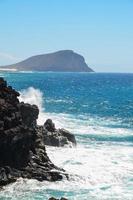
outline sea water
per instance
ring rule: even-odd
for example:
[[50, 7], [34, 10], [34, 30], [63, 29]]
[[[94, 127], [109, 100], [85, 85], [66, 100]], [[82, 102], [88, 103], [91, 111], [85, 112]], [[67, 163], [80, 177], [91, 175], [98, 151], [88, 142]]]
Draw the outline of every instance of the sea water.
[[133, 74], [81, 73], [60, 73], [20, 72], [7, 73], [0, 73], [8, 82], [8, 84], [13, 86], [16, 90], [20, 91], [20, 101], [38, 105], [40, 112], [38, 120], [38, 124], [43, 124], [47, 118], [51, 118], [57, 127], [64, 128], [75, 134], [77, 142], [77, 147], [73, 148], [63, 147], [65, 148], [47, 147], [47, 153], [54, 164], [65, 169], [70, 175], [70, 179], [57, 182], [39, 182], [35, 180], [27, 180], [19, 179], [16, 183], [6, 186], [0, 193], [0, 200], [46, 200], [52, 196], [59, 198], [62, 196], [66, 197], [70, 200], [133, 200]]

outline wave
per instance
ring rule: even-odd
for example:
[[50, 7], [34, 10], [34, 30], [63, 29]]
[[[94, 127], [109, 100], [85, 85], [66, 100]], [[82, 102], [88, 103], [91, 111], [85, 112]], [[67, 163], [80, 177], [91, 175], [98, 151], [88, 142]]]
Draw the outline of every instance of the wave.
[[39, 109], [39, 116], [37, 122], [38, 120], [38, 124], [40, 124], [40, 125], [44, 123], [43, 117], [44, 118], [45, 118], [44, 115], [44, 96], [42, 92], [38, 89], [32, 88], [34, 87], [30, 87], [26, 89], [20, 91], [20, 95], [19, 98], [20, 102], [28, 103], [32, 105], [37, 105]]
[[132, 159], [133, 149], [130, 147], [113, 147], [109, 145], [105, 145], [97, 146], [94, 145], [89, 148], [85, 148], [81, 146], [74, 148], [65, 148], [47, 147], [47, 152], [51, 160], [58, 166], [65, 169], [70, 175], [70, 179], [57, 182], [39, 182], [35, 180], [26, 180], [20, 179], [15, 183], [11, 185], [5, 187], [3, 191], [2, 190], [0, 194], [0, 198], [6, 199], [12, 199], [16, 200], [23, 199], [47, 199], [52, 196], [58, 197], [65, 196], [72, 200], [73, 199], [77, 200], [84, 199], [92, 199], [96, 200], [101, 199], [108, 200], [111, 193], [111, 199], [123, 199], [127, 200], [132, 199], [133, 176], [132, 171], [132, 165], [133, 157]]
[[[133, 150], [132, 145], [126, 145], [125, 142], [133, 142], [133, 134], [131, 129], [119, 128], [111, 128], [110, 124], [114, 125], [119, 123], [112, 118], [103, 118], [86, 115], [76, 115], [61, 113], [47, 113], [44, 106], [46, 100], [43, 93], [38, 89], [31, 87], [21, 91], [19, 99], [24, 102], [38, 105], [40, 112], [38, 120], [38, 124], [43, 124], [45, 119], [50, 118], [54, 121], [57, 127], [62, 127], [67, 129], [76, 135], [78, 143], [77, 148], [65, 148], [47, 147], [47, 153], [54, 164], [66, 170], [70, 175], [70, 180], [65, 179], [62, 181], [57, 183], [45, 182], [45, 184], [34, 180], [25, 180], [21, 179], [17, 182], [4, 188], [4, 190], [0, 192], [0, 198], [7, 199], [21, 200], [28, 199], [47, 199], [52, 196], [59, 198], [65, 196], [72, 200], [72, 199], [79, 200], [92, 199], [96, 200], [101, 199], [105, 200], [109, 199], [111, 193], [111, 199], [126, 199], [124, 200], [132, 199], [133, 177]], [[117, 141], [117, 145], [113, 144]], [[124, 145], [120, 145], [123, 141]]]
[[126, 142], [133, 143], [133, 134], [131, 135], [122, 136], [120, 135], [114, 134], [116, 135], [108, 135], [104, 134], [106, 135], [100, 134], [90, 134], [86, 135], [81, 135], [79, 136], [79, 140], [80, 140], [84, 143], [89, 143], [87, 142], [91, 141], [95, 142], [93, 141], [102, 142], [124, 142], [124, 143]]
[[0, 77], [4, 77], [5, 76], [4, 73], [0, 73]]
[[24, 73], [29, 74], [30, 73], [34, 73], [34, 71], [17, 71], [17, 73]]
[[58, 99], [47, 99], [46, 102], [51, 103], [61, 103], [72, 104], [74, 102], [70, 100]]
[[26, 103], [32, 104], [33, 106], [33, 104], [37, 105], [40, 111], [43, 111], [44, 110], [43, 105], [43, 93], [38, 89], [32, 88], [34, 87], [30, 87], [27, 89], [26, 89], [20, 91], [20, 95], [19, 99], [21, 103], [22, 101]]
[[[51, 118], [54, 122], [57, 128], [65, 128], [72, 132], [76, 135], [86, 139], [89, 138], [90, 140], [101, 141], [125, 141], [132, 142], [133, 138], [132, 129], [128, 128], [119, 128], [121, 127], [117, 124], [121, 124], [121, 119], [114, 120], [113, 118], [101, 118], [96, 116], [84, 115], [78, 115], [62, 113], [56, 113], [46, 112], [44, 107], [46, 99], [45, 98], [43, 93], [38, 89], [31, 87], [28, 88], [20, 91], [20, 95], [19, 100], [24, 102], [27, 103], [34, 104], [38, 106], [40, 113], [39, 111], [38, 124], [42, 125], [46, 119]], [[56, 101], [58, 102], [64, 101], [60, 99]], [[84, 135], [88, 135], [87, 137]]]

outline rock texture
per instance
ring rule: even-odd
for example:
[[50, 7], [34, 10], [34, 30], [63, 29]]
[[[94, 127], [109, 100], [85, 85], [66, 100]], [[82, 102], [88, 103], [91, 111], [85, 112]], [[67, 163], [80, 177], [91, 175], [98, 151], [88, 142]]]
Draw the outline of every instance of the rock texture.
[[6, 66], [4, 68], [21, 70], [25, 70], [30, 71], [28, 70], [41, 71], [51, 71], [70, 72], [90, 72], [94, 71], [90, 68], [88, 66], [85, 62], [85, 61], [84, 57], [76, 53], [71, 50], [63, 50], [57, 52], [46, 54], [41, 55], [33, 56], [25, 60], [18, 63], [12, 65]]
[[69, 200], [66, 198], [62, 197], [59, 199], [52, 197], [48, 199], [51, 200]]
[[64, 171], [64, 170], [57, 167], [52, 163], [47, 155], [45, 147], [44, 142], [43, 136], [41, 132], [37, 132], [36, 127], [36, 121], [39, 111], [36, 105], [32, 106], [28, 104], [20, 103], [18, 99], [19, 93], [15, 91], [12, 87], [6, 85], [8, 84], [2, 79], [4, 78], [0, 78], [0, 186], [16, 181], [16, 179], [20, 177], [27, 178], [32, 178], [36, 179], [40, 181], [46, 180], [53, 181], [62, 180], [63, 176], [67, 176]]
[[55, 128], [55, 124], [53, 123], [51, 119], [47, 119], [45, 123], [44, 122], [44, 126], [38, 126], [37, 131], [41, 133], [43, 136], [44, 144], [46, 145], [60, 147], [67, 145], [72, 146], [76, 146], [76, 141], [75, 136], [68, 131], [64, 129], [57, 129]]

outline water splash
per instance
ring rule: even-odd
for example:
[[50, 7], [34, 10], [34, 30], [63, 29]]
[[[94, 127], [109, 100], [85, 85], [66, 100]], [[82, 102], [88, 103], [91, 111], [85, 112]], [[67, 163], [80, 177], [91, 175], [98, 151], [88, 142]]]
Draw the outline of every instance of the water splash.
[[20, 96], [19, 98], [20, 102], [28, 103], [32, 105], [37, 105], [39, 109], [39, 114], [38, 119], [37, 121], [39, 125], [43, 124], [44, 122], [45, 117], [44, 114], [45, 116], [44, 112], [45, 108], [44, 110], [44, 96], [42, 92], [38, 89], [32, 87], [28, 87], [30, 88], [22, 90], [20, 92]]
[[128, 200], [132, 199], [133, 177], [133, 156], [132, 158], [133, 150], [132, 146], [133, 138], [132, 129], [121, 128], [116, 126], [119, 122], [119, 119], [107, 118], [103, 118], [87, 115], [77, 115], [61, 113], [59, 114], [46, 112], [44, 108], [44, 96], [40, 90], [31, 87], [21, 91], [20, 100], [29, 103], [38, 105], [40, 112], [38, 121], [39, 125], [44, 123], [45, 119], [50, 118], [55, 122], [56, 126], [66, 128], [76, 135], [78, 141], [78, 145], [76, 149], [70, 148], [71, 149], [63, 148], [47, 147], [47, 152], [50, 158], [56, 165], [65, 169], [72, 175], [69, 181], [65, 180], [57, 183], [48, 183], [50, 182], [40, 183], [34, 180], [20, 180], [11, 186], [9, 186], [1, 193], [0, 197], [5, 197], [7, 194], [7, 199], [14, 196], [14, 199], [36, 199], [48, 199], [48, 197], [53, 196], [57, 197], [64, 196], [71, 200], [77, 200], [81, 199], [84, 200], [88, 199], [103, 200], [123, 199]]

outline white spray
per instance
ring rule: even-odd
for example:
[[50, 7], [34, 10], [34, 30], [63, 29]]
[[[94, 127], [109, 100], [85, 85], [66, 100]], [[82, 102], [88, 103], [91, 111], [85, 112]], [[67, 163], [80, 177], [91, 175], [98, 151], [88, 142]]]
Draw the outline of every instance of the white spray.
[[40, 125], [44, 123], [45, 120], [43, 103], [44, 97], [42, 92], [38, 89], [32, 88], [34, 87], [30, 87], [21, 91], [20, 92], [20, 96], [19, 98], [20, 102], [28, 103], [32, 105], [37, 105], [39, 109], [39, 116], [37, 122], [38, 120], [38, 124], [40, 124]]

